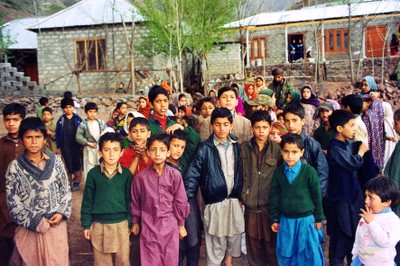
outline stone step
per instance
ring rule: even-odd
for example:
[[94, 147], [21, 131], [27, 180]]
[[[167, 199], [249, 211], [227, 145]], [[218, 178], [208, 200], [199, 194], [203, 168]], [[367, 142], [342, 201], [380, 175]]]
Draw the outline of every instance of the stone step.
[[0, 63], [0, 68], [6, 68], [11, 67], [11, 64], [9, 63]]

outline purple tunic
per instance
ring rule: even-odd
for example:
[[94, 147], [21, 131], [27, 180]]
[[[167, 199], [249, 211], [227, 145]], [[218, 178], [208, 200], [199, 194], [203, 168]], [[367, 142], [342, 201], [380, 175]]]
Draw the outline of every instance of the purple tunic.
[[179, 251], [179, 239], [178, 226], [183, 226], [190, 209], [184, 187], [181, 175], [177, 170], [167, 165], [165, 165], [162, 175], [159, 175], [152, 166], [145, 169], [136, 175], [133, 179], [131, 193], [132, 199], [131, 204], [132, 220], [133, 224], [137, 223], [141, 217], [140, 244], [141, 265], [178, 265]]

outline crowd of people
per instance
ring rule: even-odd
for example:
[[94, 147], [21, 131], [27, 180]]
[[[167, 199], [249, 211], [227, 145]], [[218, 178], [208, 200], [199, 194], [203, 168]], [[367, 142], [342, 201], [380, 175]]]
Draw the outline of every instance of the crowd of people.
[[[361, 93], [347, 95], [338, 101], [320, 98], [312, 85], [307, 84], [297, 89], [285, 78], [283, 69], [276, 68], [272, 70], [273, 82], [267, 86], [263, 77], [248, 74], [243, 87], [239, 84], [223, 87], [190, 105], [186, 94], [171, 95], [169, 90], [157, 85], [152, 87], [147, 96], [139, 96], [137, 110], [129, 110], [127, 103], [119, 102], [107, 122], [97, 118], [98, 106], [90, 101], [84, 107], [85, 119], [73, 112], [78, 107], [69, 91], [61, 101], [62, 116], [56, 119], [46, 97], [41, 97], [37, 117], [26, 117], [26, 109], [18, 103], [10, 103], [3, 108], [4, 125], [9, 134], [0, 139], [0, 264], [7, 265], [11, 259], [25, 265], [69, 265], [69, 249], [66, 220], [71, 216], [72, 191], [84, 190], [80, 212], [83, 237], [92, 243], [94, 265], [130, 265], [130, 234], [140, 237], [140, 261], [143, 265], [199, 265], [201, 241], [204, 234], [207, 265], [232, 265], [232, 258], [241, 256], [245, 265], [325, 265], [328, 259], [330, 265], [392, 265], [399, 264], [400, 214], [399, 202], [400, 164], [400, 110], [394, 111], [384, 100], [373, 77], [367, 76], [362, 79]], [[329, 258], [324, 257], [323, 243], [327, 241], [325, 231], [329, 236]]]

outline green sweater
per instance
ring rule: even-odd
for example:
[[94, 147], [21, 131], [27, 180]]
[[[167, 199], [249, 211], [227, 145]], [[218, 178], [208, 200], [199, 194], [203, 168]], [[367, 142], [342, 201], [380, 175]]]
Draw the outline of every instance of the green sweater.
[[270, 220], [274, 223], [279, 222], [281, 214], [288, 218], [299, 218], [314, 215], [316, 222], [321, 222], [324, 218], [322, 206], [322, 199], [320, 187], [320, 182], [317, 173], [313, 167], [305, 163], [303, 163], [299, 174], [291, 184], [288, 182], [284, 170], [284, 165], [282, 165], [275, 170], [271, 185], [271, 188], [269, 202], [270, 206], [269, 211]]
[[105, 224], [115, 224], [128, 219], [129, 227], [131, 227], [130, 198], [130, 192], [132, 179], [132, 175], [128, 169], [122, 167], [122, 173], [117, 173], [110, 179], [101, 172], [101, 166], [99, 165], [89, 171], [83, 196], [81, 208], [81, 224], [84, 229], [89, 229], [93, 221]]

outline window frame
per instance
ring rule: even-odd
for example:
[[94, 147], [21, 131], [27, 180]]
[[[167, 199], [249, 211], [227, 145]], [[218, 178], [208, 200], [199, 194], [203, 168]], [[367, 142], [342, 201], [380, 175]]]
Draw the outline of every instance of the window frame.
[[[265, 36], [258, 36], [254, 37], [251, 37], [250, 55], [250, 59], [253, 60], [262, 59], [266, 59], [267, 57], [267, 37]], [[255, 42], [257, 42], [257, 55], [255, 55]], [[262, 41], [264, 46], [263, 45], [264, 51], [262, 52], [261, 50], [261, 53], [259, 48], [262, 47]]]
[[[338, 29], [326, 29], [324, 30], [324, 34], [325, 52], [328, 53], [333, 53], [348, 52], [350, 43], [349, 36], [349, 32], [347, 28], [342, 28]], [[344, 45], [346, 44], [345, 40], [345, 36], [347, 36], [347, 47]], [[332, 42], [333, 48], [332, 50], [330, 45]], [[338, 39], [338, 35], [340, 39], [339, 41]]]
[[[106, 45], [107, 43], [105, 38], [90, 38], [92, 39], [74, 40], [75, 48], [75, 61], [77, 66], [84, 72], [99, 72], [107, 70], [107, 49]], [[89, 47], [93, 43], [95, 47]], [[84, 49], [83, 53], [81, 53], [81, 49]], [[102, 48], [105, 51], [101, 52]], [[83, 43], [83, 48], [81, 47]]]

